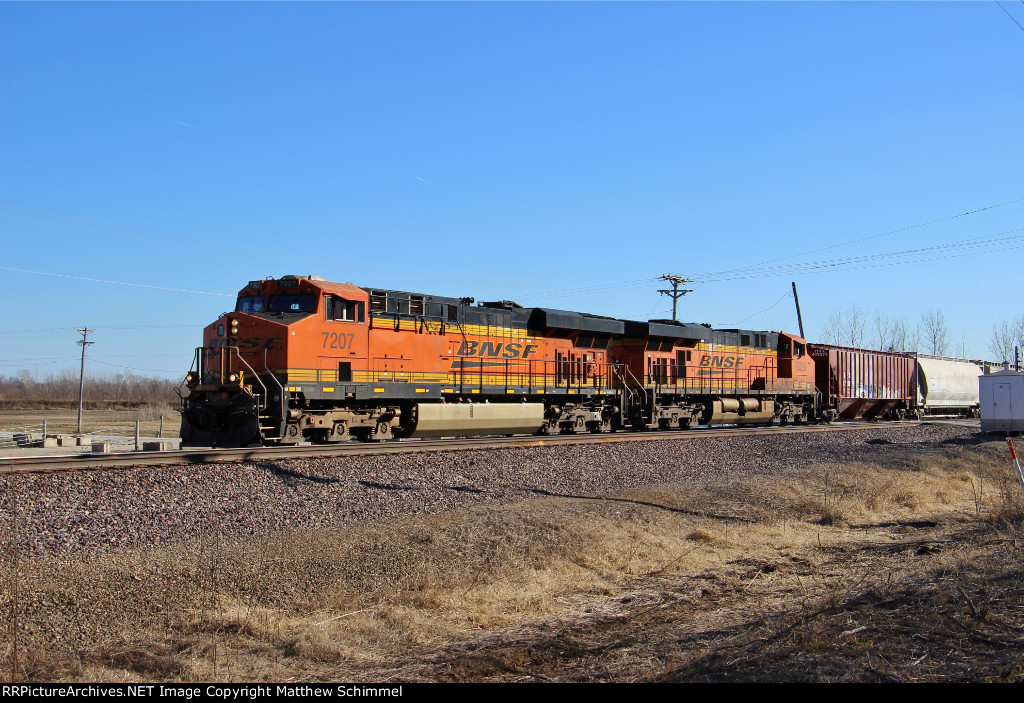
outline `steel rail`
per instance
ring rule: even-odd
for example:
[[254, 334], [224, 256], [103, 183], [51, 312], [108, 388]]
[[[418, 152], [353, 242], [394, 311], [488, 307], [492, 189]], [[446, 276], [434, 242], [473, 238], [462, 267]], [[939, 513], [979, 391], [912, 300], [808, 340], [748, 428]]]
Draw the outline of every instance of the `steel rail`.
[[669, 441], [686, 439], [860, 430], [899, 426], [918, 426], [922, 421], [904, 421], [883, 424], [864, 422], [855, 422], [826, 425], [809, 425], [765, 427], [742, 427], [641, 432], [628, 432], [540, 436], [488, 437], [449, 439], [394, 440], [375, 443], [349, 443], [238, 448], [231, 449], [199, 448], [154, 452], [85, 453], [74, 455], [44, 455], [0, 458], [0, 475], [35, 473], [141, 468], [159, 466], [292, 459], [496, 449], [510, 447], [540, 447], [564, 445], [648, 441]]

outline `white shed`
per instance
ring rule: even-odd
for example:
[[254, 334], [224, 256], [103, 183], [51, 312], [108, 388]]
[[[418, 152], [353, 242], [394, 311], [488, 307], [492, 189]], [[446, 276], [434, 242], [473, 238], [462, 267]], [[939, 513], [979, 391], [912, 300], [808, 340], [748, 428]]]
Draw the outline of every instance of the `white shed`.
[[981, 432], [1024, 432], [1024, 373], [1008, 370], [1004, 370], [984, 375], [979, 377], [979, 391], [981, 410]]

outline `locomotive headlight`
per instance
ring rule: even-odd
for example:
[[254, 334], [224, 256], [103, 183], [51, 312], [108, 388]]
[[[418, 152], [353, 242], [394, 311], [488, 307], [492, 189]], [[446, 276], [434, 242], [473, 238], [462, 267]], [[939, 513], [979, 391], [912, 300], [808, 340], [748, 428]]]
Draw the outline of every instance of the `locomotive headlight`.
[[236, 374], [232, 374], [228, 377], [230, 382], [235, 382], [238, 380], [238, 376]]
[[191, 373], [187, 375], [185, 379], [187, 384], [188, 383], [192, 383], [194, 379], [194, 377]]

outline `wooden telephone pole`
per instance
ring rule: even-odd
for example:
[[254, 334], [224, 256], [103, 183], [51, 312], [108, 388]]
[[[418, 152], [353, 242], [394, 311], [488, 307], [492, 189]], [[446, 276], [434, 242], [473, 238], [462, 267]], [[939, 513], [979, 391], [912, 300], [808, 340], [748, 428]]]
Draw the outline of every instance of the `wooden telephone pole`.
[[802, 318], [798, 296], [795, 282], [792, 282], [792, 289], [796, 307], [796, 311], [798, 319], [798, 324], [801, 337], [805, 339]]
[[679, 286], [685, 283], [691, 282], [693, 280], [669, 274], [660, 277], [658, 280], [663, 280], [672, 283], [672, 290], [659, 290], [658, 292], [672, 297], [673, 301], [672, 319], [677, 322], [677, 300], [686, 294], [693, 291], [692, 289], [684, 290], [680, 290]]
[[80, 436], [82, 433], [82, 416], [84, 393], [84, 370], [86, 347], [94, 342], [87, 341], [88, 334], [96, 331], [85, 328], [79, 329], [75, 330], [81, 334], [83, 338], [75, 343], [82, 345], [80, 381], [80, 391], [78, 407], [77, 432]]

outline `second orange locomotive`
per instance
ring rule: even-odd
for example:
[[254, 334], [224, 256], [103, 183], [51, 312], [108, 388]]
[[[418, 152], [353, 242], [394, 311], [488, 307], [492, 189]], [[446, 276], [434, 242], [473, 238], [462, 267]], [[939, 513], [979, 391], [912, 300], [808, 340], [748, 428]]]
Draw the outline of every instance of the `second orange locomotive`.
[[193, 446], [241, 446], [257, 443], [333, 442], [404, 437], [424, 437], [685, 428], [695, 424], [756, 424], [807, 420], [817, 414], [813, 364], [803, 339], [786, 333], [711, 329], [707, 326], [662, 320], [639, 322], [545, 308], [524, 308], [509, 301], [477, 303], [470, 298], [452, 298], [331, 283], [314, 276], [288, 276], [251, 282], [239, 292], [235, 309], [204, 329], [204, 346], [198, 349], [182, 404], [182, 442]]

